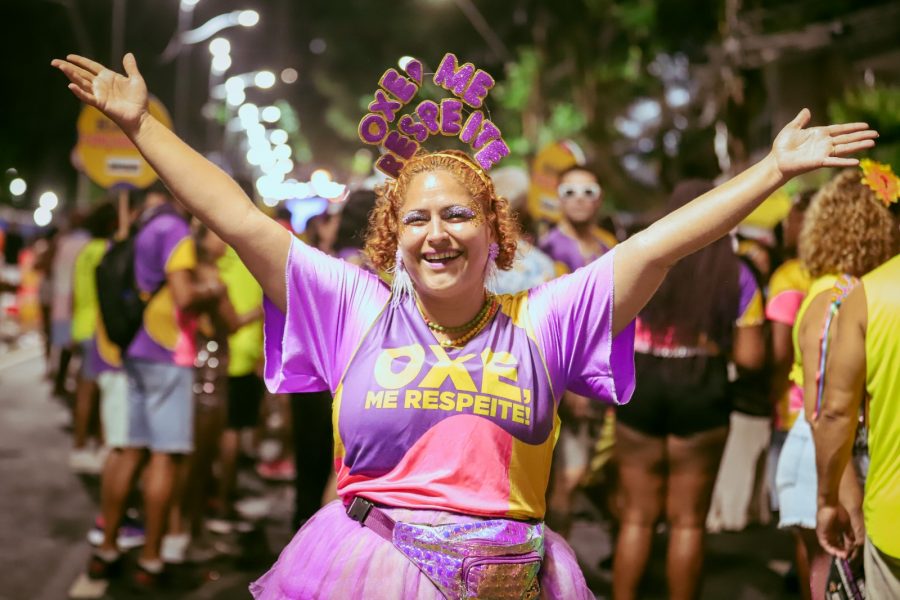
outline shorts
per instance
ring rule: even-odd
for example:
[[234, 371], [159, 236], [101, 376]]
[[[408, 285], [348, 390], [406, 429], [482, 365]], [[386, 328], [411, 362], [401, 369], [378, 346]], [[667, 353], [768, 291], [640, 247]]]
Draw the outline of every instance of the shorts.
[[71, 332], [72, 325], [71, 320], [53, 320], [51, 324], [50, 335], [51, 333], [51, 345], [55, 347], [66, 347], [70, 345], [72, 341]]
[[98, 357], [96, 347], [96, 342], [94, 338], [79, 342], [81, 357], [81, 362], [80, 375], [83, 380], [92, 381], [97, 380], [98, 372]]
[[[662, 437], [669, 435], [684, 437], [729, 425], [731, 405], [729, 400], [726, 361], [724, 357], [684, 358], [661, 357], [637, 353], [635, 357], [636, 385], [632, 399], [629, 403], [616, 408], [616, 421], [649, 436]], [[696, 368], [702, 369], [692, 380], [680, 381], [675, 377], [663, 375], [689, 372]]]
[[253, 372], [242, 376], [229, 376], [228, 381], [228, 406], [227, 429], [255, 428], [259, 423], [260, 411], [264, 388], [262, 380]]
[[103, 427], [106, 445], [112, 448], [128, 447], [128, 379], [126, 373], [122, 370], [108, 370], [99, 374], [97, 380], [100, 391], [101, 423]]
[[126, 358], [124, 364], [128, 380], [128, 430], [126, 447], [139, 448], [148, 448], [156, 452], [176, 454], [189, 453], [193, 450], [194, 408], [192, 389], [194, 374], [192, 368], [134, 358]]
[[817, 508], [817, 480], [815, 450], [811, 427], [802, 414], [796, 420], [785, 441], [778, 462], [775, 481], [780, 511], [779, 527], [783, 528], [797, 526], [809, 529], [815, 529]]
[[875, 600], [900, 597], [900, 558], [890, 556], [880, 551], [867, 535], [865, 542], [864, 553], [864, 564], [866, 591], [867, 597]]

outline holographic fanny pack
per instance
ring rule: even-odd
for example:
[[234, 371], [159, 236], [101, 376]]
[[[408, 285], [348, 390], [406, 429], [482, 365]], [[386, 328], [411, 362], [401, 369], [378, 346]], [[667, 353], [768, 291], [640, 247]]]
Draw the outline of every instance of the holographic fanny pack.
[[443, 596], [451, 600], [475, 598], [490, 598], [498, 600], [533, 599], [540, 596], [539, 573], [544, 553], [544, 529], [542, 523], [533, 524], [505, 519], [492, 519], [468, 523], [437, 525], [422, 525], [394, 521], [384, 512], [363, 498], [355, 497], [347, 509], [349, 516], [390, 542], [433, 582]]

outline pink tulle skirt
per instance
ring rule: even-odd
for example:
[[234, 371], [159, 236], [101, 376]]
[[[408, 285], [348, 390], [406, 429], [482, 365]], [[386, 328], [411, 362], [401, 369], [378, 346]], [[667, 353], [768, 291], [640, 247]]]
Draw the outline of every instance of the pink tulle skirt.
[[[250, 591], [257, 600], [345, 599], [438, 600], [442, 597], [430, 580], [408, 559], [388, 541], [348, 517], [341, 502], [334, 501], [322, 508], [299, 530], [270, 570], [250, 586]], [[545, 554], [540, 575], [543, 599], [593, 599], [578, 565], [573, 551], [561, 536], [545, 528]], [[387, 513], [396, 521], [434, 525], [476, 521], [480, 518], [433, 510], [386, 509]]]

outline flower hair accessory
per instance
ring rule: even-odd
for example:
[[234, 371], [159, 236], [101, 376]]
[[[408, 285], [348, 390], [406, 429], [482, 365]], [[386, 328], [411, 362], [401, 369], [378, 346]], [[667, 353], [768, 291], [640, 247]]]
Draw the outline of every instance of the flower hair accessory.
[[[360, 121], [357, 134], [364, 143], [381, 147], [384, 153], [375, 161], [375, 167], [390, 177], [396, 178], [406, 161], [413, 157], [421, 144], [434, 135], [455, 136], [471, 147], [475, 161], [485, 172], [510, 153], [499, 129], [480, 109], [495, 81], [491, 75], [469, 63], [461, 65], [454, 54], [446, 53], [433, 76], [434, 84], [454, 95], [437, 101], [423, 100], [408, 114], [400, 115], [403, 108], [413, 100], [423, 83], [424, 71], [421, 61], [411, 58], [402, 68], [405, 75], [392, 68], [385, 71], [366, 114]], [[466, 115], [463, 111], [467, 106], [472, 110]]]
[[888, 208], [900, 198], [900, 179], [897, 175], [893, 173], [890, 165], [867, 159], [863, 159], [859, 162], [863, 173], [862, 183], [869, 187]]

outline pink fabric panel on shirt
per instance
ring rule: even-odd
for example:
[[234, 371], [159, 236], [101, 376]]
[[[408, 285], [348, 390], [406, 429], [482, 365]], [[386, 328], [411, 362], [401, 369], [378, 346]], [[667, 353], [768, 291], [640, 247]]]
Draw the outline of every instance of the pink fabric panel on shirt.
[[[338, 493], [343, 498], [349, 498], [361, 492], [371, 501], [412, 508], [435, 508], [454, 511], [466, 507], [464, 512], [477, 514], [469, 508], [472, 498], [458, 498], [459, 490], [477, 490], [479, 499], [483, 501], [483, 515], [500, 515], [508, 510], [510, 489], [509, 462], [512, 451], [512, 436], [489, 421], [473, 415], [458, 415], [446, 419], [431, 428], [411, 447], [393, 470], [374, 481], [362, 475], [350, 475], [347, 467], [342, 465], [338, 473]], [[487, 464], [479, 457], [495, 457], [499, 454], [505, 458], [502, 464]], [[430, 502], [422, 502], [423, 490], [427, 490]]]

